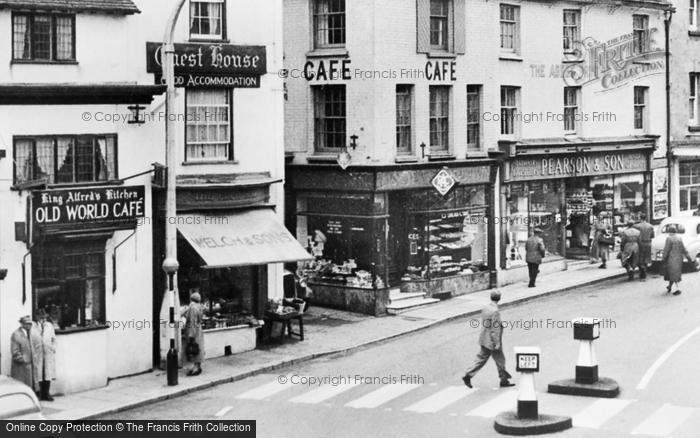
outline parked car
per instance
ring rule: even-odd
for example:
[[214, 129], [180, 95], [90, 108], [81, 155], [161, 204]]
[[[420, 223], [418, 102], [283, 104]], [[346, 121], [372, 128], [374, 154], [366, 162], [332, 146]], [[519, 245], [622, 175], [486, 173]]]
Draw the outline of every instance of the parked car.
[[5, 420], [44, 420], [46, 419], [42, 413], [40, 404], [35, 394], [30, 387], [12, 378], [5, 376], [0, 376], [0, 419]]
[[663, 220], [656, 230], [655, 237], [652, 242], [652, 252], [651, 256], [653, 265], [659, 265], [663, 258], [663, 251], [668, 233], [668, 229], [670, 225], [675, 225], [677, 230], [677, 235], [681, 237], [688, 252], [694, 260], [694, 269], [700, 272], [700, 216], [673, 216]]

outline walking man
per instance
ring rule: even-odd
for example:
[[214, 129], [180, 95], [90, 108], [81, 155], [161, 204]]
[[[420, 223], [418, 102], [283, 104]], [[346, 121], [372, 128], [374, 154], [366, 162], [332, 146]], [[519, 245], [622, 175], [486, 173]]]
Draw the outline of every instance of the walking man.
[[626, 270], [628, 274], [628, 280], [631, 281], [634, 279], [634, 271], [638, 264], [639, 260], [639, 241], [640, 231], [634, 227], [634, 222], [628, 222], [626, 229], [620, 233], [621, 243], [620, 242], [621, 252], [620, 257], [622, 265]]
[[651, 263], [651, 244], [654, 237], [654, 227], [646, 221], [646, 214], [642, 213], [640, 215], [640, 222], [633, 227], [640, 231], [639, 242], [639, 260], [638, 264], [640, 273], [640, 278], [642, 281], [646, 281], [647, 270]]
[[525, 248], [526, 250], [526, 261], [528, 265], [529, 277], [529, 288], [535, 287], [536, 278], [539, 272], [539, 267], [545, 254], [545, 248], [543, 239], [541, 237], [543, 233], [540, 228], [535, 228], [533, 234], [526, 242]]
[[472, 366], [466, 373], [462, 380], [467, 387], [472, 388], [471, 380], [474, 376], [486, 363], [490, 357], [493, 357], [497, 367], [501, 387], [509, 387], [515, 385], [508, 380], [512, 377], [506, 370], [505, 359], [502, 348], [502, 325], [498, 306], [501, 296], [500, 292], [496, 291], [491, 291], [491, 301], [487, 306], [483, 308], [481, 314], [482, 330], [479, 338], [480, 350]]

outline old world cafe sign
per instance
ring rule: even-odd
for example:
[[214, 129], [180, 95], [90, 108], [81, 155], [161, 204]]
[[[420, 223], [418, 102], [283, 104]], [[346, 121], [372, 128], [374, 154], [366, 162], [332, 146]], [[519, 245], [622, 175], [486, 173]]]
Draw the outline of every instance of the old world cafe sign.
[[633, 172], [642, 172], [647, 170], [647, 158], [645, 153], [616, 153], [581, 156], [553, 157], [546, 157], [534, 159], [515, 159], [511, 164], [511, 179], [534, 179], [580, 176], [589, 176], [615, 174]]
[[[175, 44], [174, 64], [175, 68], [175, 83], [177, 87], [199, 88], [227, 87], [250, 88], [260, 88], [260, 77], [267, 72], [266, 57], [266, 48], [262, 46], [243, 46], [217, 43], [193, 44]], [[162, 71], [162, 43], [147, 42], [147, 72], [156, 74], [156, 84], [163, 84]]]
[[115, 225], [115, 228], [126, 227], [133, 227], [136, 223], [136, 219], [145, 216], [145, 190], [143, 186], [125, 187], [38, 191], [33, 194], [31, 211], [33, 225], [37, 227], [62, 226], [80, 228], [78, 225], [88, 226], [93, 225]]

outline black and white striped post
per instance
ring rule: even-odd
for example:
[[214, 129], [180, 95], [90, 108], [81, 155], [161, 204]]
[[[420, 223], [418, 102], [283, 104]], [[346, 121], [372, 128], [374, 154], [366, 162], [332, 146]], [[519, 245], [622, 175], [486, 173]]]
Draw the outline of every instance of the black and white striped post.
[[517, 415], [519, 419], [538, 419], [538, 406], [535, 383], [535, 373], [539, 372], [540, 368], [540, 356], [541, 352], [539, 347], [514, 347], [516, 359], [516, 371], [522, 374], [518, 384]]

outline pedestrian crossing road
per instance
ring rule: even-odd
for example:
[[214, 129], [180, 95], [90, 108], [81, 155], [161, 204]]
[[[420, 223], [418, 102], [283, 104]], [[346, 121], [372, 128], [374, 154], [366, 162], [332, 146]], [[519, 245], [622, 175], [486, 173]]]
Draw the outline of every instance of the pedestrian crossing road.
[[[491, 421], [501, 412], [515, 409], [518, 389], [480, 388], [469, 389], [463, 385], [411, 384], [364, 385], [347, 383], [310, 386], [287, 383], [281, 384], [277, 375], [262, 375], [245, 381], [246, 390], [233, 397], [236, 402], [215, 414], [220, 417], [235, 414], [237, 403], [253, 402], [269, 404], [319, 406], [346, 409], [368, 409], [388, 412], [392, 411], [420, 415], [430, 415], [479, 418]], [[700, 408], [622, 398], [604, 399], [538, 393], [539, 407], [541, 413], [572, 416], [574, 429], [597, 430], [609, 436], [696, 437], [700, 436], [697, 431], [700, 424]]]

